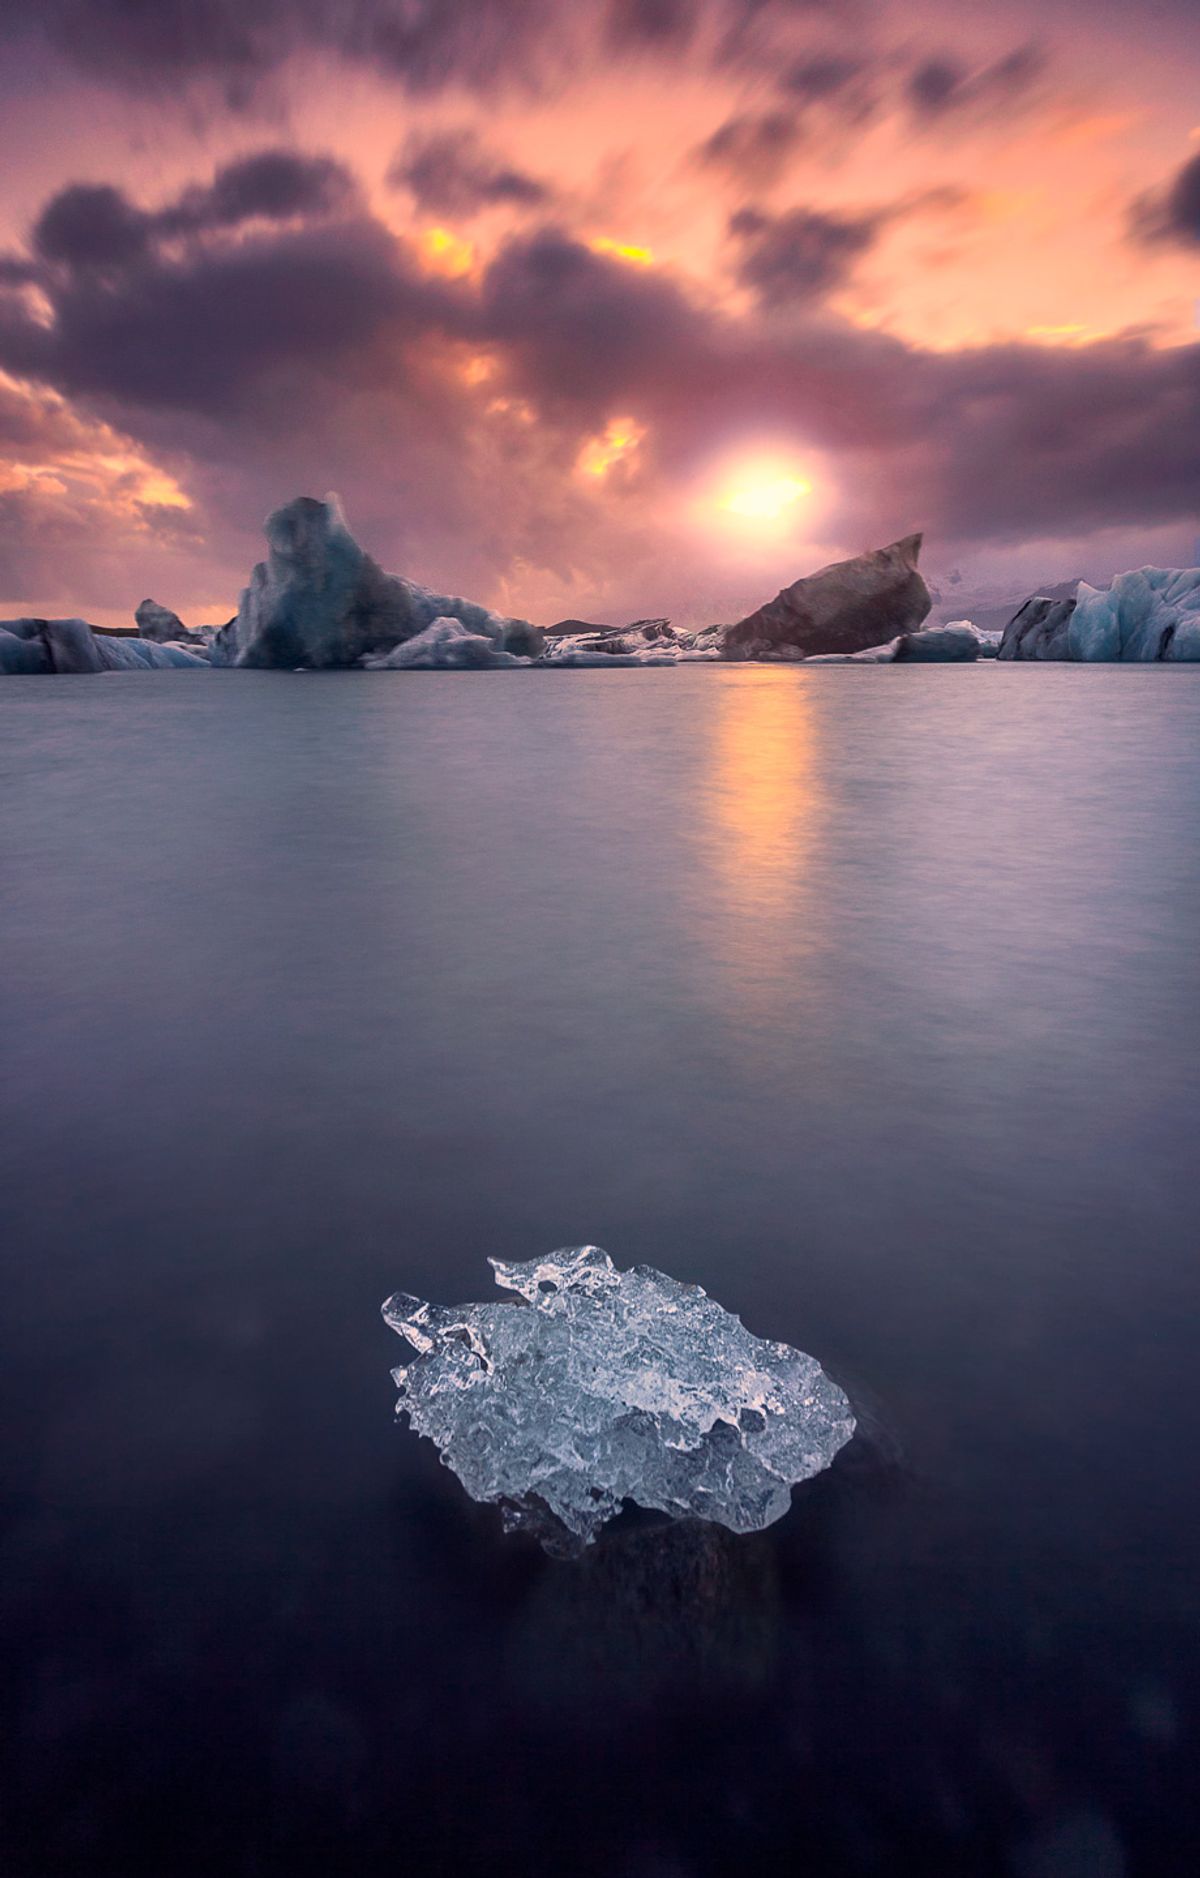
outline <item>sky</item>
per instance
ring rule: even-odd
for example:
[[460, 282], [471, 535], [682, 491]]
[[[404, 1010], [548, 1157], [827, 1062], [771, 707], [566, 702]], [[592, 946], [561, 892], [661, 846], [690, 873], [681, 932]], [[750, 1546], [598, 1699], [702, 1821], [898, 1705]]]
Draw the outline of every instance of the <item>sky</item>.
[[75, 614], [116, 625], [151, 594], [195, 625], [228, 619], [262, 545], [264, 515], [294, 495], [339, 492], [355, 535], [389, 569], [539, 621], [669, 615], [685, 625], [739, 616], [806, 570], [918, 529], [941, 608], [1149, 562], [1192, 565], [1200, 555], [1200, 17], [1192, 0], [995, 0], [985, 8], [942, 0], [178, 0], [4, 0], [0, 44], [0, 614]]

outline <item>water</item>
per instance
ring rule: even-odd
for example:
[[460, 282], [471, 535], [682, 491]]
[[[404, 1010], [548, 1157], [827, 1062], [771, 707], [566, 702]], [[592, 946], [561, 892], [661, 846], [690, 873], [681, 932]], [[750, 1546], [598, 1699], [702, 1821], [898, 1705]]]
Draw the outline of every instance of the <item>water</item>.
[[[3, 685], [4, 1218], [6, 1321], [0, 1631], [6, 1662], [6, 1873], [172, 1878], [423, 1871], [678, 1878], [745, 1871], [1191, 1875], [1200, 1853], [1194, 1758], [1200, 1692], [1196, 1120], [1200, 1083], [1200, 675], [1187, 670], [1011, 667], [402, 675], [150, 674]], [[628, 1518], [581, 1568], [549, 1562], [468, 1501], [425, 1444], [392, 1428], [389, 1366], [401, 1353], [377, 1306], [397, 1286], [445, 1302], [483, 1294], [487, 1254], [520, 1259], [583, 1239], [700, 1282], [752, 1328], [811, 1350], [854, 1397], [864, 1432], [770, 1533], [746, 1541]]]

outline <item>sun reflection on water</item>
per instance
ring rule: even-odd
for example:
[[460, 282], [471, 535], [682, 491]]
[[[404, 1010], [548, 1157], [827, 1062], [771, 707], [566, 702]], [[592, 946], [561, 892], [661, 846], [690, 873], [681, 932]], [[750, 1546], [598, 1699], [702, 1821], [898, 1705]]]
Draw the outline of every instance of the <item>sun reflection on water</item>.
[[709, 916], [716, 927], [714, 948], [727, 981], [737, 983], [739, 1008], [754, 1021], [767, 1021], [777, 993], [780, 955], [802, 957], [814, 943], [814, 911], [807, 888], [807, 862], [820, 832], [821, 808], [811, 701], [802, 675], [793, 671], [761, 669], [723, 675], [717, 700], [704, 836], [710, 890]]

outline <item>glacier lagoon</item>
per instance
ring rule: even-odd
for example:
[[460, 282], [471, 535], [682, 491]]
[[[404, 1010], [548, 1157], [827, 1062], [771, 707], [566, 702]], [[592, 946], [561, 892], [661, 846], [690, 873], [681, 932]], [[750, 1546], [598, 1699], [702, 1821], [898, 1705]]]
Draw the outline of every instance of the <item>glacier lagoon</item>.
[[[303, 1875], [390, 1869], [400, 1853], [430, 1870], [716, 1875], [749, 1869], [1031, 1871], [1190, 1871], [1200, 1851], [1191, 1751], [1200, 1703], [1196, 1198], [1200, 681], [1186, 665], [973, 666], [843, 671], [737, 666], [538, 677], [131, 673], [111, 683], [34, 678], [3, 689], [5, 1048], [0, 1194], [12, 1345], [6, 1364], [0, 1585], [7, 1713], [26, 1744], [3, 1799], [13, 1868]], [[855, 1401], [856, 1437], [764, 1533], [621, 1515], [574, 1564], [551, 1560], [470, 1500], [427, 1443], [396, 1434], [380, 1300], [399, 1282], [428, 1299], [478, 1297], [482, 1254], [509, 1261], [585, 1238], [702, 1286], [754, 1330], [815, 1353]]]

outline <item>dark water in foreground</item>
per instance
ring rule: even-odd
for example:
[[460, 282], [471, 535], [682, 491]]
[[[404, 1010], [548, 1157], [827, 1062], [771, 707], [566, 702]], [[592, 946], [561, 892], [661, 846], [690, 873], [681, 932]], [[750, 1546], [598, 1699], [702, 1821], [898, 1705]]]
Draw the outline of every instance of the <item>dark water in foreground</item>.
[[[1196, 1130], [1200, 1103], [1200, 675], [1185, 669], [944, 668], [401, 675], [182, 674], [10, 681], [2, 687], [5, 1359], [0, 1641], [6, 1660], [5, 1873], [247, 1878], [416, 1871], [647, 1878], [788, 1872], [1190, 1877], [1200, 1861], [1195, 1755], [1200, 1705], [1200, 1281]], [[416, 1439], [392, 1429], [389, 1366], [402, 1355], [377, 1306], [397, 1285], [447, 1302], [481, 1294], [487, 1254], [523, 1258], [583, 1239], [702, 1283], [752, 1327], [815, 1352], [859, 1406], [865, 1433], [758, 1539], [630, 1521], [574, 1568], [506, 1539]]]

